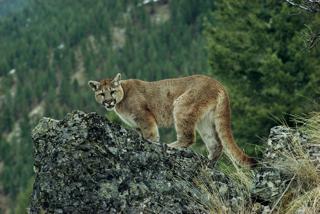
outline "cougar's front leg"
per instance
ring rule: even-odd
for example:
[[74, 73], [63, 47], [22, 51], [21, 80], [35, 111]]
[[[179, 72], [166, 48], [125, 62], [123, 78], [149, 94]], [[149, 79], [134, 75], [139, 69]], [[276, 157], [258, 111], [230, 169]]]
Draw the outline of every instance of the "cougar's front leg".
[[157, 124], [155, 118], [150, 113], [146, 112], [143, 117], [136, 118], [136, 121], [138, 128], [142, 134], [143, 138], [149, 141], [154, 142], [159, 142], [160, 138]]

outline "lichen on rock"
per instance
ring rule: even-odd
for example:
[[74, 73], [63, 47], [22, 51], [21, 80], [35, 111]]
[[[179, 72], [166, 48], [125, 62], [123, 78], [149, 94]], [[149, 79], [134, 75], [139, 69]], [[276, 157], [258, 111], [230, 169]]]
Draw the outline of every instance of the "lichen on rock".
[[283, 126], [276, 126], [270, 129], [270, 133], [268, 139], [265, 144], [267, 144], [262, 156], [261, 166], [254, 170], [254, 176], [255, 183], [253, 188], [252, 193], [261, 199], [267, 202], [272, 203], [276, 201], [280, 197], [284, 194], [290, 182], [294, 175], [287, 172], [287, 170], [282, 169], [281, 165], [288, 161], [288, 157], [294, 158], [298, 156], [297, 152], [305, 154], [308, 154], [308, 160], [316, 160], [316, 154], [319, 148], [318, 146], [314, 146], [309, 143], [307, 135], [289, 127]]
[[30, 209], [30, 213], [38, 213], [42, 210], [51, 213], [137, 213], [141, 212], [156, 213], [207, 213], [203, 206], [192, 198], [193, 190], [188, 187], [192, 186], [202, 170], [210, 171], [210, 181], [216, 181], [217, 189], [226, 189], [220, 193], [227, 199], [237, 200], [232, 204], [230, 203], [230, 210], [237, 211], [237, 204], [243, 203], [241, 194], [230, 180], [222, 173], [215, 170], [210, 162], [204, 157], [189, 150], [178, 150], [169, 148], [163, 144], [156, 144], [145, 141], [133, 130], [123, 128], [119, 125], [111, 123], [106, 119], [95, 113], [86, 113], [79, 111], [75, 111], [60, 121], [44, 118], [35, 128], [32, 134], [34, 145], [34, 165], [36, 173]]
[[286, 161], [283, 155], [287, 151], [294, 151], [292, 142], [298, 142], [310, 157], [317, 164], [319, 149], [318, 145], [309, 144], [306, 136], [293, 129], [280, 126], [272, 128], [259, 166], [250, 172], [254, 177], [251, 190], [243, 186], [229, 175], [219, 172], [207, 158], [188, 149], [172, 149], [161, 143], [153, 143], [143, 140], [136, 131], [124, 128], [95, 113], [85, 113], [78, 110], [69, 114], [61, 121], [48, 118], [43, 118], [33, 130], [35, 179], [29, 212], [34, 213], [105, 213], [213, 213], [217, 211], [227, 213], [243, 213], [244, 209], [251, 213], [270, 213], [275, 207], [279, 198], [284, 194], [293, 175], [274, 166], [280, 163]]

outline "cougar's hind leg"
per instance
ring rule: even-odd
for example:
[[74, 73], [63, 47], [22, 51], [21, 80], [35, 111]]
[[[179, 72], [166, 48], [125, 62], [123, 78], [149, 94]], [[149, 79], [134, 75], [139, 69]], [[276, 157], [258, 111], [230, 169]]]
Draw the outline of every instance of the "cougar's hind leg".
[[220, 156], [222, 152], [222, 148], [223, 148], [220, 140], [215, 129], [214, 120], [214, 119], [211, 112], [209, 112], [197, 123], [196, 128], [207, 148], [208, 154], [208, 159], [216, 161]]

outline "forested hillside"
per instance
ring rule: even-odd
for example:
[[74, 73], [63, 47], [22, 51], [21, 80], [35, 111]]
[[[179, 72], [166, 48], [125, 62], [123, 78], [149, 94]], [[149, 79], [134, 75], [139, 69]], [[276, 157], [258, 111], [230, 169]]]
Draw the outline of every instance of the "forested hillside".
[[312, 34], [319, 31], [320, 17], [317, 13], [307, 13], [280, 1], [248, 1], [244, 0], [228, 1], [217, 1], [215, 11], [207, 18], [205, 34], [208, 39], [209, 60], [212, 74], [228, 86], [231, 95], [235, 133], [237, 139], [246, 144], [257, 143], [257, 137], [266, 137], [269, 129], [276, 123], [295, 125], [292, 119], [292, 115], [298, 115], [319, 109], [320, 93], [320, 52], [319, 48], [309, 49], [306, 44]]
[[18, 11], [22, 10], [28, 4], [29, 0], [0, 0], [0, 16], [5, 16], [11, 13], [16, 13]]
[[[146, 80], [155, 80], [170, 77], [183, 76], [195, 73], [207, 73], [208, 69], [207, 57], [204, 50], [205, 39], [201, 36], [202, 28], [202, 19], [213, 8], [212, 1], [208, 0], [202, 1], [189, 0], [161, 1], [154, 3], [142, 4], [142, 1], [127, 1], [123, 0], [111, 1], [96, 0], [64, 1], [65, 0], [48, 1], [30, 0], [25, 8], [16, 12], [12, 11], [0, 19], [0, 109], [0, 130], [1, 134], [0, 149], [0, 207], [9, 203], [12, 208], [23, 208], [29, 195], [27, 187], [31, 185], [32, 169], [32, 145], [29, 132], [41, 116], [60, 118], [66, 113], [74, 109], [80, 109], [86, 111], [97, 111], [101, 114], [105, 114], [104, 110], [97, 105], [87, 84], [88, 80], [109, 77], [119, 72], [123, 73], [123, 78], [140, 78]], [[18, 197], [19, 203], [14, 202]]]
[[1, 3], [8, 5], [0, 10], [0, 182], [0, 209], [13, 208], [18, 213], [26, 207], [32, 181], [32, 144], [30, 134], [32, 128], [42, 116], [60, 118], [68, 112], [77, 109], [88, 112], [95, 111], [103, 115], [107, 113], [96, 104], [86, 81], [92, 79], [98, 79], [112, 76], [118, 72], [122, 73], [123, 78], [139, 78], [145, 80], [156, 80], [202, 73], [218, 78], [227, 86], [231, 96], [234, 121], [235, 138], [245, 146], [258, 143], [278, 120], [286, 120], [290, 124], [289, 115], [305, 113], [316, 109], [320, 91], [319, 86], [320, 72], [319, 49], [307, 50], [304, 44], [308, 26], [320, 26], [320, 16], [301, 13], [280, 1], [257, 1], [167, 0], [145, 3], [141, 0], [120, 0], [114, 1], [94, 0], [57, 0], [53, 1], [31, 0], [14, 1], [17, 7], [13, 7], [5, 1]]

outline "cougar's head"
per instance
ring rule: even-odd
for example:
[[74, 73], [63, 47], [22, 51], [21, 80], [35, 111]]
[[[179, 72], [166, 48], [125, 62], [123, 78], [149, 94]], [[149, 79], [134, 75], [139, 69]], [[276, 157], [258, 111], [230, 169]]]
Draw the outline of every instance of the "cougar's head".
[[123, 89], [121, 85], [121, 75], [119, 72], [114, 79], [106, 79], [99, 81], [89, 81], [88, 84], [90, 87], [95, 93], [95, 98], [98, 103], [101, 104], [109, 111], [113, 110], [117, 103], [121, 102], [122, 98], [123, 100], [124, 93]]

